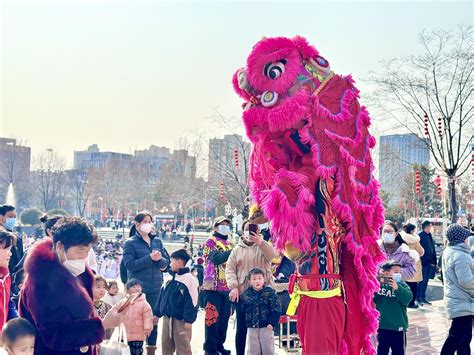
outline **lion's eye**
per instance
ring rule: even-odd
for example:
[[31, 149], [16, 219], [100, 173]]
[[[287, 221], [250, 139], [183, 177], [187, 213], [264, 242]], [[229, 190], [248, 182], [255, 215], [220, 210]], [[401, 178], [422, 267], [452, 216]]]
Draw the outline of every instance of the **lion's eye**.
[[269, 78], [275, 80], [281, 77], [281, 75], [285, 72], [285, 68], [286, 60], [285, 61], [284, 59], [274, 63], [269, 63], [265, 65], [264, 70], [264, 75]]

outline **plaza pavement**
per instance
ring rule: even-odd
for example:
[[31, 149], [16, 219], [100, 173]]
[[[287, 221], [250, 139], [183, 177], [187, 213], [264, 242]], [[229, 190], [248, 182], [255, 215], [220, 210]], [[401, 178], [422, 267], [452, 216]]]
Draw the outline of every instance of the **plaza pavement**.
[[[407, 355], [417, 354], [418, 355], [439, 354], [449, 329], [450, 321], [447, 319], [442, 301], [435, 301], [432, 306], [424, 306], [417, 309], [409, 309], [408, 312], [410, 326], [407, 335]], [[193, 354], [199, 355], [204, 354], [202, 347], [204, 336], [204, 312], [200, 309], [197, 320], [193, 326], [193, 333], [192, 344]], [[235, 355], [235, 344], [234, 340], [235, 334], [234, 318], [230, 319], [225, 348], [231, 350]], [[275, 337], [275, 354], [287, 354], [287, 352], [278, 348], [278, 339]], [[160, 342], [161, 332], [158, 341], [158, 349], [160, 349]], [[291, 354], [301, 354], [301, 351], [296, 351]], [[474, 344], [471, 342], [471, 348], [474, 349]]]

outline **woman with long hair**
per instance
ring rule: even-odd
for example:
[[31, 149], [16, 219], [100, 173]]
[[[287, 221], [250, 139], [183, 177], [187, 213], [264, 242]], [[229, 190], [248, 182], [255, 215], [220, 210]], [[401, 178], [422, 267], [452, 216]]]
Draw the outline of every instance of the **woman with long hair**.
[[385, 254], [387, 258], [386, 260], [390, 260], [401, 264], [401, 278], [403, 282], [414, 277], [416, 270], [415, 263], [416, 265], [416, 259], [415, 251], [410, 250], [409, 246], [405, 242], [400, 235], [396, 224], [390, 221], [385, 221], [382, 230], [382, 237], [379, 241], [380, 248]]

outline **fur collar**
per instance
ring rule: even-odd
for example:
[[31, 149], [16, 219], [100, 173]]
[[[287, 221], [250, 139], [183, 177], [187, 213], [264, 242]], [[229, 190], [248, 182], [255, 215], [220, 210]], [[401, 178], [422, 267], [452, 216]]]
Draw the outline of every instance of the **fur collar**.
[[86, 271], [77, 277], [73, 276], [62, 264], [58, 256], [53, 248], [53, 241], [49, 238], [45, 238], [45, 239], [37, 243], [29, 252], [25, 261], [24, 268], [29, 277], [33, 279], [38, 284], [51, 284], [52, 280], [60, 280], [60, 283], [67, 282], [72, 284], [76, 284], [78, 279], [80, 279], [85, 287], [90, 298], [92, 299], [92, 289], [94, 281], [93, 274], [89, 267], [86, 266]]
[[408, 244], [412, 244], [419, 243], [420, 241], [420, 237], [417, 235], [409, 234], [403, 231], [400, 231], [399, 233], [403, 240]]

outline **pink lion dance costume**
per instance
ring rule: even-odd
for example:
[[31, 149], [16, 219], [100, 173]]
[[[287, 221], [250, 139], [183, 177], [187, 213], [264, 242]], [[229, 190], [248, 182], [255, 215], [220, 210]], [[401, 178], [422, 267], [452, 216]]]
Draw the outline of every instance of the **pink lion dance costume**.
[[234, 74], [233, 82], [236, 92], [245, 100], [243, 118], [247, 134], [253, 144], [249, 181], [253, 197], [269, 221], [276, 247], [297, 263], [297, 271], [290, 284], [291, 301], [288, 311], [290, 315], [298, 306], [298, 330], [302, 343], [304, 354], [371, 354], [375, 352], [370, 339], [377, 327], [377, 313], [373, 305], [373, 294], [380, 288], [376, 279], [377, 265], [384, 258], [376, 242], [383, 219], [383, 207], [378, 194], [379, 184], [372, 176], [373, 167], [370, 151], [376, 141], [368, 132], [370, 120], [367, 110], [358, 103], [359, 92], [350, 76], [343, 77], [332, 72], [328, 62], [302, 37], [289, 38], [279, 37], [263, 39], [255, 45], [247, 60], [247, 66]]

